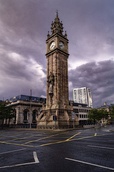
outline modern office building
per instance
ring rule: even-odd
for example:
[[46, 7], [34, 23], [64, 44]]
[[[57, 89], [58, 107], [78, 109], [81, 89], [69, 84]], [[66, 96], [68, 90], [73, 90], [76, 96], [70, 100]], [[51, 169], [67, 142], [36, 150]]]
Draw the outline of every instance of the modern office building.
[[73, 102], [73, 111], [75, 115], [74, 114], [77, 125], [92, 125], [93, 123], [90, 119], [89, 121], [88, 115], [89, 111], [93, 108], [87, 106], [87, 104], [79, 103], [77, 103]]
[[89, 88], [85, 87], [80, 87], [82, 88], [74, 88], [73, 91], [73, 101], [77, 103], [87, 104], [88, 107], [93, 107], [92, 98], [91, 90]]

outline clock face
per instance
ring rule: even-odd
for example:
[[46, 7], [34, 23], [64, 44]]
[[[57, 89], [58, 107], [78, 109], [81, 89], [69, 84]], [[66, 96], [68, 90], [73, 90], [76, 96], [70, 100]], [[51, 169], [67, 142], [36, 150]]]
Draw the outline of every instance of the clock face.
[[61, 50], [62, 49], [64, 48], [64, 43], [63, 42], [59, 42], [59, 46]]
[[53, 50], [54, 49], [56, 45], [54, 41], [52, 42], [51, 42], [50, 46], [50, 50]]

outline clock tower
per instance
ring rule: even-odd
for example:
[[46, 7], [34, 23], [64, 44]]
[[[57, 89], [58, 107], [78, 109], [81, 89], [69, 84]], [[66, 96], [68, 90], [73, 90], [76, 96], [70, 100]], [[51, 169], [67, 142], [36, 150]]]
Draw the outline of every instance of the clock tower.
[[47, 81], [46, 100], [46, 104], [42, 109], [42, 111], [37, 120], [38, 121], [37, 125], [38, 127], [43, 125], [45, 125], [47, 129], [48, 127], [55, 126], [56, 128], [68, 126], [70, 122], [71, 114], [71, 107], [69, 104], [69, 99], [68, 80], [68, 59], [69, 55], [68, 50], [68, 44], [67, 33], [63, 31], [63, 25], [58, 16], [58, 12], [56, 12], [56, 16], [54, 20], [51, 25], [51, 33], [48, 32], [46, 43], [47, 48], [46, 52], [47, 66]]

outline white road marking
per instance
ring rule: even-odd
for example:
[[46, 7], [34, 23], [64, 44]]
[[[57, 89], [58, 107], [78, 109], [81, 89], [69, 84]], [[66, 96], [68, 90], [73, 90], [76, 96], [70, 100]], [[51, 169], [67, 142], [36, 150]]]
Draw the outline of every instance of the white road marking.
[[5, 166], [0, 167], [0, 169], [7, 168], [16, 167], [28, 165], [36, 164], [38, 162], [29, 162], [27, 163], [17, 164], [13, 165]]
[[1, 152], [0, 155], [9, 153], [21, 151], [27, 149], [25, 148], [21, 149], [15, 150], [5, 152]]
[[91, 163], [78, 160], [69, 158], [64, 158], [67, 160], [68, 160], [80, 163], [93, 166], [106, 169], [114, 171], [114, 168], [112, 168], [100, 165]]
[[39, 163], [38, 156], [37, 158], [37, 154], [34, 150], [33, 155], [34, 159], [36, 163]]
[[113, 150], [114, 148], [106, 147], [97, 146], [91, 145], [87, 145], [90, 147], [94, 147], [104, 149], [109, 149]]
[[38, 156], [37, 158], [37, 154], [34, 150], [33, 155], [35, 162], [31, 162], [18, 164], [11, 165], [5, 166], [0, 167], [0, 169], [9, 168], [22, 166], [35, 164], [39, 163]]

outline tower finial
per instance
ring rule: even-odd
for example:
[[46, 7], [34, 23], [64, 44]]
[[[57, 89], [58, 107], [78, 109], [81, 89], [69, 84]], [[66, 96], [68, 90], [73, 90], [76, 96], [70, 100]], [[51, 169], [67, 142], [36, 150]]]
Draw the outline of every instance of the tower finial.
[[58, 17], [58, 10], [56, 10], [56, 17]]
[[52, 34], [58, 33], [62, 34], [63, 32], [63, 26], [62, 21], [61, 23], [58, 15], [58, 10], [56, 10], [56, 16], [54, 20], [54, 22], [52, 22], [51, 26], [51, 30]]

